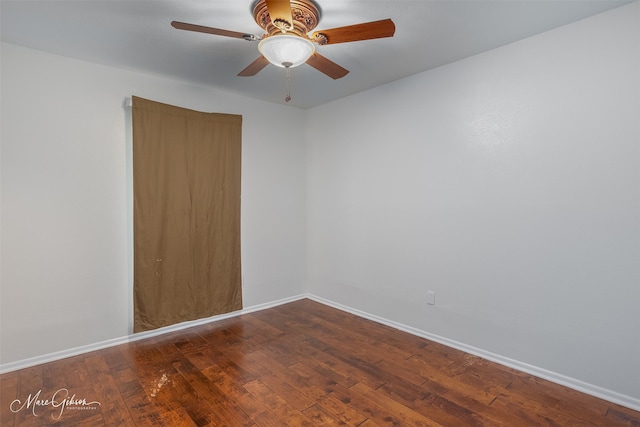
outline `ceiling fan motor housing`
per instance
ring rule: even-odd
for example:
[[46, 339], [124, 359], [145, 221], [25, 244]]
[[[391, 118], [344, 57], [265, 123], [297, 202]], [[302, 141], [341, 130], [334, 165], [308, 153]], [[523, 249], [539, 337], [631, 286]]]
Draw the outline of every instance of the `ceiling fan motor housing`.
[[308, 33], [318, 25], [321, 13], [318, 5], [314, 2], [310, 0], [290, 0], [293, 23], [289, 23], [281, 19], [276, 19], [273, 23], [267, 8], [266, 0], [258, 0], [253, 7], [253, 14], [255, 22], [264, 29], [268, 36], [284, 32], [290, 32], [302, 37], [306, 38]]

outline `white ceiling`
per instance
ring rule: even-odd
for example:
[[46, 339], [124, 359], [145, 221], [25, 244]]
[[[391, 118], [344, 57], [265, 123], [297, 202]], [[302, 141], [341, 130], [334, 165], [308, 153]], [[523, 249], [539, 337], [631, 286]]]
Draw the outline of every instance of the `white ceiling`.
[[[1, 0], [1, 36], [3, 41], [61, 55], [115, 67], [172, 77], [271, 102], [285, 104], [286, 87], [283, 69], [270, 65], [253, 77], [236, 77], [237, 73], [258, 57], [257, 42], [178, 30], [169, 26], [172, 20], [261, 35], [262, 31], [253, 20], [250, 0], [10, 0]], [[335, 81], [307, 65], [296, 68], [293, 74], [292, 100], [287, 104], [299, 108], [309, 108], [392, 81], [427, 70], [561, 26], [630, 2], [625, 0], [318, 0], [322, 13], [318, 30], [390, 18], [396, 23], [395, 37], [317, 47], [319, 53], [351, 71], [346, 77]]]

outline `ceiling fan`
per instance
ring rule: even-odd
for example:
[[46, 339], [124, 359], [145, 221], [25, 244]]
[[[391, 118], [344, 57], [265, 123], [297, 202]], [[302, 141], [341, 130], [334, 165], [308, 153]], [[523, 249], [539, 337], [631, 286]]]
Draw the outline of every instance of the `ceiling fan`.
[[349, 71], [318, 53], [314, 45], [326, 45], [394, 36], [395, 24], [389, 19], [346, 26], [310, 33], [316, 28], [321, 14], [319, 6], [312, 0], [256, 0], [252, 5], [254, 21], [267, 32], [262, 36], [175, 21], [171, 22], [172, 26], [177, 29], [230, 37], [259, 42], [258, 47], [261, 56], [240, 72], [237, 76], [254, 76], [270, 63], [288, 69], [305, 63], [334, 79], [343, 78]]

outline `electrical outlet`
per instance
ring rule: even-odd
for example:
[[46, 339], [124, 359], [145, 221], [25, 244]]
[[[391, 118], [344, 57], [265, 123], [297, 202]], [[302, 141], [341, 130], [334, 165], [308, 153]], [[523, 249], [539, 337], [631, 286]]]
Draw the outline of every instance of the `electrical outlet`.
[[431, 305], [435, 305], [435, 292], [433, 291], [427, 291], [427, 304]]

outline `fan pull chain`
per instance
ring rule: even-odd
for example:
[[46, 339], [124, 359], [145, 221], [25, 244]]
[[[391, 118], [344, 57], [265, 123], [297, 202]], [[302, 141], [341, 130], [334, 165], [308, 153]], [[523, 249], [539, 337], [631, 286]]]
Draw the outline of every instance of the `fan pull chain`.
[[285, 97], [285, 102], [290, 102], [292, 98], [291, 97], [291, 76], [292, 71], [290, 67], [286, 67], [288, 68], [285, 68], [286, 87], [287, 93]]

